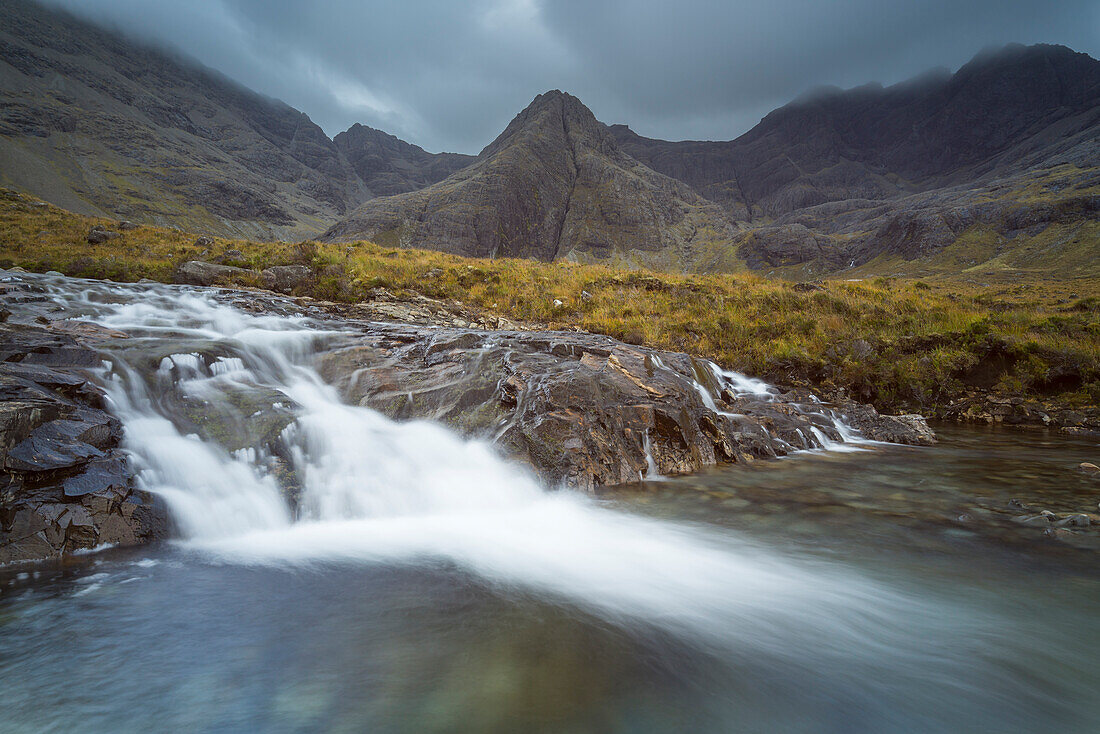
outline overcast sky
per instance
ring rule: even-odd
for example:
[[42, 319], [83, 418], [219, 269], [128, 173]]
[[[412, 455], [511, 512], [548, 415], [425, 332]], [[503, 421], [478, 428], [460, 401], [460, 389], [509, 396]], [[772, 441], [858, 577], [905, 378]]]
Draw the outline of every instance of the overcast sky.
[[89, 18], [179, 49], [251, 88], [302, 109], [332, 136], [356, 122], [383, 129], [433, 151], [479, 152], [537, 94], [556, 87], [577, 95], [605, 123], [625, 122], [642, 135], [671, 139], [731, 139], [753, 126], [766, 112], [821, 84], [848, 87], [872, 81], [892, 83], [940, 65], [955, 69], [985, 46], [1016, 41], [1061, 43], [1100, 58], [1100, 2], [1089, 0], [684, 0], [673, 2], [602, 0], [311, 0], [48, 0]]

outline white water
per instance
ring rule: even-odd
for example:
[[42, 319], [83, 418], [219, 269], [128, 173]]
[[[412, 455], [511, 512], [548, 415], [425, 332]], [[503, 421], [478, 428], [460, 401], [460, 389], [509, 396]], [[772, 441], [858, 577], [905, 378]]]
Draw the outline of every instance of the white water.
[[[90, 320], [132, 334], [134, 344], [115, 353], [106, 383], [144, 488], [164, 496], [190, 547], [220, 562], [309, 566], [324, 563], [445, 561], [477, 574], [491, 584], [555, 597], [616, 622], [647, 624], [723, 650], [755, 648], [795, 665], [824, 665], [840, 659], [862, 661], [850, 671], [913, 660], [913, 670], [967, 668], [969, 643], [976, 631], [940, 603], [915, 599], [883, 583], [840, 567], [791, 556], [730, 534], [629, 515], [564, 492], [548, 493], [529, 473], [501, 459], [487, 443], [464, 440], [443, 427], [423, 422], [397, 423], [372, 410], [344, 404], [311, 366], [310, 354], [334, 334], [300, 318], [249, 315], [196, 293], [160, 287], [149, 290], [102, 286], [113, 291], [111, 300], [57, 290], [57, 302], [84, 310]], [[161, 398], [174, 389], [215, 406], [240, 387], [278, 389], [297, 416], [281, 437], [302, 487], [299, 516], [294, 519], [271, 470], [272, 458], [250, 450], [233, 452], [180, 430]], [[181, 352], [162, 358], [154, 375], [144, 379], [128, 361], [147, 337], [181, 343]], [[769, 397], [773, 390], [761, 382], [719, 371], [718, 376], [744, 393]], [[209, 366], [194, 350], [198, 342], [221, 356]]]

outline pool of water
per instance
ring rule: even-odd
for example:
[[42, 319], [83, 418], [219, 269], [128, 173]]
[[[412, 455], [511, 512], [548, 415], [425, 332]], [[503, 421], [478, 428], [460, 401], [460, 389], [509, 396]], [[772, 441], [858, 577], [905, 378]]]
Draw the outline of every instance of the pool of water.
[[[934, 448], [881, 447], [860, 453], [810, 454], [608, 491], [577, 519], [551, 502], [532, 507], [542, 524], [509, 518], [515, 538], [471, 515], [468, 539], [453, 540], [454, 526], [361, 524], [325, 529], [326, 539], [352, 551], [302, 554], [300, 535], [272, 535], [260, 554], [187, 543], [102, 552], [65, 561], [0, 569], [0, 731], [481, 732], [1100, 732], [1100, 671], [1094, 624], [1100, 616], [1100, 583], [1092, 528], [1055, 537], [1012, 520], [1021, 513], [1010, 501], [1059, 512], [1096, 512], [1100, 483], [1074, 471], [1078, 463], [1100, 457], [1097, 442], [1051, 434], [940, 427], [942, 442]], [[377, 551], [408, 535], [433, 535], [401, 554]]]

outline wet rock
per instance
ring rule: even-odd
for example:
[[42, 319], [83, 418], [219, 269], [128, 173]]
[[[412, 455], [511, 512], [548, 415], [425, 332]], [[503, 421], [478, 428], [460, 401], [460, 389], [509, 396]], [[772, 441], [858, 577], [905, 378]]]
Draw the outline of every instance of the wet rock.
[[871, 440], [914, 445], [931, 445], [935, 443], [935, 435], [923, 416], [912, 414], [897, 416], [882, 416], [872, 406], [852, 403], [846, 405], [843, 414], [849, 424], [861, 432], [864, 437]]
[[0, 329], [0, 563], [54, 557], [105, 543], [130, 544], [166, 537], [168, 530], [166, 508], [158, 499], [133, 487], [133, 475], [118, 445], [122, 433], [116, 420], [102, 410], [103, 394], [90, 380], [85, 368], [99, 364], [98, 353], [70, 335], [18, 324], [5, 324]]
[[86, 239], [89, 244], [100, 244], [122, 236], [119, 232], [108, 230], [99, 225], [95, 225], [87, 234]]
[[1087, 475], [1096, 477], [1100, 477], [1100, 466], [1089, 462], [1083, 462], [1078, 466], [1078, 470]]
[[285, 266], [273, 266], [262, 271], [261, 276], [265, 288], [284, 293], [288, 293], [308, 281], [311, 276], [311, 270], [305, 265], [287, 265]]
[[242, 268], [216, 264], [196, 260], [183, 263], [176, 271], [173, 276], [173, 282], [181, 284], [204, 286], [233, 282], [238, 277], [250, 275], [255, 272]]
[[[339, 386], [348, 401], [372, 407], [398, 419], [427, 418], [445, 422], [467, 435], [493, 439], [508, 455], [528, 463], [553, 484], [593, 491], [598, 487], [636, 481], [648, 473], [650, 458], [661, 475], [691, 472], [711, 465], [780, 456], [797, 449], [820, 447], [820, 436], [842, 440], [827, 413], [831, 409], [804, 396], [740, 395], [719, 381], [707, 363], [684, 354], [657, 351], [590, 334], [567, 332], [496, 332], [374, 324], [350, 345], [319, 356], [321, 374]], [[849, 407], [879, 439], [924, 444], [935, 439], [919, 417], [885, 417], [853, 403]]]

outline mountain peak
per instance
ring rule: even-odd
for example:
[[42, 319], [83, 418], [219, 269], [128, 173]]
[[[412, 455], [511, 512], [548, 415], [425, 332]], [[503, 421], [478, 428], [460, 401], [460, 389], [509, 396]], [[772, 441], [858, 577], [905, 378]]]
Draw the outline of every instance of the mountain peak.
[[649, 170], [621, 150], [608, 130], [579, 99], [556, 89], [539, 95], [513, 119], [502, 134], [481, 152], [475, 164], [424, 190], [367, 202], [322, 236], [331, 241], [370, 239], [389, 246], [428, 247], [465, 255], [531, 257], [549, 261], [564, 257], [579, 260], [619, 260], [676, 267], [697, 266], [703, 257], [730, 250], [731, 229], [720, 207], [707, 201], [684, 184]]

